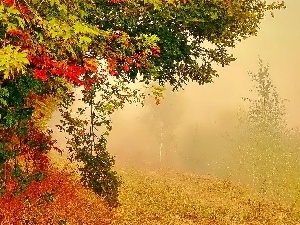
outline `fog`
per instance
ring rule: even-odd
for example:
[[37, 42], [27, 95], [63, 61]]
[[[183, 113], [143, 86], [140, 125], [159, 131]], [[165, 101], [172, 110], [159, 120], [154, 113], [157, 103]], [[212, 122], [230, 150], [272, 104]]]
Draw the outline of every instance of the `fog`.
[[[214, 83], [201, 86], [193, 83], [186, 86], [184, 90], [174, 93], [167, 92], [164, 99], [159, 106], [153, 106], [155, 100], [148, 100], [145, 107], [133, 106], [128, 106], [113, 115], [113, 130], [109, 139], [109, 149], [116, 157], [116, 162], [130, 161], [135, 164], [150, 162], [158, 164], [161, 141], [166, 152], [172, 146], [170, 157], [176, 155], [175, 159], [166, 161], [173, 161], [173, 165], [190, 164], [189, 169], [212, 173], [224, 173], [223, 169], [218, 171], [219, 158], [226, 158], [227, 153], [225, 148], [226, 142], [224, 136], [229, 135], [236, 124], [238, 108], [247, 106], [241, 97], [250, 97], [253, 84], [248, 74], [249, 71], [254, 72], [258, 71], [258, 61], [260, 57], [266, 65], [270, 66], [269, 72], [280, 97], [288, 100], [286, 104], [287, 110], [287, 120], [289, 127], [300, 127], [298, 116], [300, 105], [298, 98], [300, 91], [298, 87], [300, 66], [299, 62], [300, 42], [300, 31], [298, 24], [300, 17], [298, 10], [300, 6], [300, 2], [295, 0], [286, 0], [287, 9], [275, 12], [275, 19], [268, 15], [261, 25], [261, 29], [256, 37], [252, 37], [240, 43], [232, 51], [237, 60], [228, 67], [219, 69], [220, 77], [214, 79]], [[197, 160], [189, 154], [194, 151], [197, 156]], [[160, 135], [164, 128], [162, 142]], [[166, 127], [161, 127], [162, 121]], [[168, 138], [171, 140], [163, 140]]]
[[[235, 163], [230, 154], [230, 136], [234, 135], [237, 122], [238, 109], [248, 107], [241, 97], [250, 97], [253, 84], [248, 74], [249, 71], [254, 72], [258, 71], [258, 61], [260, 57], [266, 65], [270, 66], [269, 72], [280, 97], [289, 101], [285, 103], [287, 111], [287, 121], [289, 127], [300, 127], [299, 113], [300, 105], [299, 97], [300, 93], [298, 86], [300, 82], [300, 65], [299, 61], [300, 45], [300, 31], [299, 27], [300, 15], [298, 11], [300, 7], [300, 0], [286, 0], [287, 9], [275, 12], [275, 19], [268, 15], [261, 25], [261, 29], [256, 37], [252, 37], [238, 44], [236, 48], [231, 50], [237, 60], [225, 68], [218, 68], [220, 77], [214, 79], [213, 83], [202, 86], [192, 83], [187, 85], [184, 90], [172, 93], [168, 88], [160, 105], [156, 106], [154, 99], [147, 99], [145, 106], [128, 105], [123, 109], [116, 112], [113, 116], [113, 128], [108, 143], [108, 150], [116, 158], [116, 165], [128, 164], [134, 166], [167, 166], [182, 170], [185, 170], [202, 174], [210, 174], [224, 178], [228, 177], [230, 168]], [[55, 132], [61, 146], [65, 143], [63, 139]]]

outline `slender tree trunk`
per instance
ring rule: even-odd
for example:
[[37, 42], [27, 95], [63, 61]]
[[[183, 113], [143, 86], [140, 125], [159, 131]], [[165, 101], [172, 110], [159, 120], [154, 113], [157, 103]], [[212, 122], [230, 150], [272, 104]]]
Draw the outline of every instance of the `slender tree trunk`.
[[90, 142], [91, 140], [90, 145], [90, 153], [92, 154], [94, 147], [94, 122], [93, 107], [93, 100], [95, 99], [91, 98], [90, 102], [89, 106], [90, 104]]
[[162, 158], [163, 144], [163, 127], [164, 123], [162, 121], [161, 124], [161, 128], [160, 143], [160, 149], [159, 153], [160, 159], [160, 164], [162, 162]]

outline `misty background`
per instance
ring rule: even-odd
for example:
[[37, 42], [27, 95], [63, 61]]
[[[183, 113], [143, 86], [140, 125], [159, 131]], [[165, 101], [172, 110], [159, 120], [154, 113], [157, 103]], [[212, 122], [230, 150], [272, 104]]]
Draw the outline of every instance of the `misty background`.
[[[108, 145], [110, 152], [116, 156], [116, 161], [131, 161], [135, 163], [151, 161], [149, 162], [158, 162], [161, 140], [161, 132], [163, 133], [162, 142], [164, 151], [178, 152], [179, 161], [185, 160], [190, 163], [189, 169], [203, 170], [203, 172], [216, 172], [217, 168], [215, 168], [218, 158], [226, 157], [227, 153], [224, 145], [227, 145], [224, 136], [229, 135], [236, 125], [237, 121], [237, 115], [239, 107], [248, 107], [241, 97], [252, 97], [250, 90], [254, 84], [247, 72], [257, 72], [259, 68], [258, 63], [260, 57], [264, 64], [269, 66], [269, 72], [280, 98], [289, 100], [285, 103], [287, 112], [288, 127], [300, 127], [300, 122], [298, 115], [300, 104], [298, 97], [300, 93], [298, 86], [300, 82], [300, 59], [298, 55], [300, 51], [300, 31], [299, 26], [300, 16], [298, 12], [300, 1], [286, 0], [286, 10], [276, 11], [274, 19], [269, 14], [261, 25], [261, 29], [256, 37], [252, 37], [238, 44], [236, 48], [231, 50], [237, 59], [227, 68], [218, 67], [220, 77], [214, 79], [213, 83], [200, 86], [194, 83], [190, 83], [183, 90], [173, 93], [168, 88], [160, 105], [156, 106], [154, 99], [148, 99], [144, 107], [134, 106], [127, 106], [113, 115], [113, 130], [110, 136]], [[198, 156], [196, 161], [194, 154]]]
[[[268, 15], [260, 25], [261, 29], [256, 37], [252, 37], [238, 44], [235, 48], [230, 50], [237, 59], [230, 66], [223, 68], [219, 66], [218, 70], [220, 77], [214, 79], [213, 83], [200, 86], [194, 83], [188, 84], [183, 91], [173, 92], [167, 87], [160, 105], [156, 105], [154, 99], [148, 98], [144, 107], [137, 105], [126, 105], [124, 109], [118, 111], [112, 116], [113, 128], [108, 140], [108, 151], [116, 158], [116, 165], [147, 166], [165, 166], [181, 170], [203, 174], [209, 174], [227, 179], [230, 175], [230, 168], [237, 163], [230, 153], [231, 137], [235, 135], [238, 118], [238, 110], [249, 106], [241, 98], [254, 96], [250, 91], [254, 84], [247, 72], [257, 73], [259, 67], [258, 63], [261, 58], [264, 65], [269, 65], [269, 72], [280, 98], [289, 100], [285, 103], [287, 115], [286, 119], [289, 128], [300, 128], [299, 112], [300, 106], [300, 90], [298, 86], [300, 82], [300, 31], [299, 27], [300, 15], [298, 11], [300, 7], [300, 1], [294, 0], [285, 0], [287, 9], [275, 12], [275, 19]], [[54, 130], [54, 134], [62, 148], [65, 142], [61, 134]], [[55, 113], [49, 125], [53, 128], [58, 119], [58, 113]]]

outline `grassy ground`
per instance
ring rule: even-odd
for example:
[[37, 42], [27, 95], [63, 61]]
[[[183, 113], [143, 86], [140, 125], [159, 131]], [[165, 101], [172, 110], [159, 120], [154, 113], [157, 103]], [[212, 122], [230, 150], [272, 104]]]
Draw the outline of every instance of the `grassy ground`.
[[[120, 190], [120, 206], [111, 212], [98, 215], [106, 218], [99, 218], [99, 223], [83, 223], [87, 225], [103, 225], [103, 221], [107, 222], [104, 224], [121, 225], [169, 225], [191, 225], [195, 224], [200, 225], [293, 225], [300, 224], [300, 205], [293, 205], [285, 203], [278, 199], [271, 199], [256, 193], [248, 187], [234, 184], [226, 180], [222, 180], [209, 176], [203, 176], [176, 171], [168, 169], [158, 169], [159, 167], [132, 168], [127, 166], [123, 167], [119, 166], [117, 170], [122, 177], [123, 183]], [[92, 217], [95, 217], [96, 211], [88, 207], [98, 201], [96, 196], [92, 193], [87, 196], [85, 192], [85, 198], [86, 204], [85, 211], [90, 212]], [[75, 221], [67, 224], [83, 224]]]
[[191, 224], [208, 225], [244, 225], [248, 224], [267, 225], [287, 225], [300, 224], [300, 207], [293, 207], [289, 205], [281, 203], [275, 200], [272, 201], [256, 194], [246, 187], [234, 185], [227, 181], [205, 176], [199, 176], [190, 174], [186, 174], [164, 169], [158, 170], [141, 170], [124, 168], [118, 170], [124, 181], [120, 193], [120, 198], [121, 206], [115, 210], [112, 224], [119, 225], [127, 224], [134, 225], [160, 224], [185, 225]]

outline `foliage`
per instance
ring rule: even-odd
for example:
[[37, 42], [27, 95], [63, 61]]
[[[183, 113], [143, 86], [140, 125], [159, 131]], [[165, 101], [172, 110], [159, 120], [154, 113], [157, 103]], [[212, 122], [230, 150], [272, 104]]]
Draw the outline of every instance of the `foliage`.
[[3, 194], [8, 187], [8, 184], [12, 182], [15, 184], [9, 188], [14, 190], [9, 194], [16, 194], [25, 189], [33, 180], [37, 181], [42, 179], [49, 165], [49, 161], [47, 156], [47, 152], [52, 149], [59, 150], [54, 146], [55, 142], [51, 136], [51, 130], [39, 130], [33, 120], [38, 119], [34, 114], [38, 108], [36, 105], [42, 103], [36, 100], [37, 96], [41, 98], [49, 95], [43, 86], [41, 81], [37, 80], [30, 76], [23, 75], [14, 80], [16, 81], [6, 80], [2, 83], [2, 87], [6, 90], [6, 94], [2, 96], [5, 103], [0, 110], [1, 114], [0, 139], [0, 156], [1, 186], [0, 185], [1, 194]]
[[111, 215], [110, 209], [107, 208], [102, 199], [98, 198], [90, 191], [85, 190], [78, 180], [74, 179], [70, 174], [62, 171], [49, 171], [47, 178], [40, 182], [34, 182], [28, 187], [24, 193], [13, 198], [6, 193], [0, 200], [1, 207], [0, 210], [0, 223], [4, 225], [17, 224], [81, 224], [85, 223], [90, 224], [101, 225], [110, 224], [109, 222]]
[[[97, 56], [108, 61], [110, 74], [126, 78], [136, 78], [138, 71], [146, 81], [157, 79], [162, 83], [168, 82], [177, 87], [190, 80], [196, 81], [202, 84], [209, 82], [217, 74], [212, 64], [228, 65], [234, 59], [227, 51], [227, 47], [234, 47], [237, 42], [257, 33], [258, 27], [266, 12], [282, 8], [284, 3], [274, 3], [268, 4], [264, 1], [256, 0], [246, 1], [238, 0], [232, 1], [214, 0], [209, 2], [196, 0], [183, 1], [134, 1], [124, 0], [120, 1], [104, 0], [89, 1], [85, 0], [76, 0], [72, 2], [47, 0], [40, 2], [33, 0], [25, 1], [1, 0], [1, 51], [6, 52], [2, 57], [10, 57], [9, 60], [1, 58], [0, 64], [3, 75], [2, 79], [10, 79], [21, 73], [29, 72], [39, 79], [45, 81], [52, 76], [62, 76], [76, 84], [82, 83], [79, 76], [92, 68], [88, 66]], [[211, 47], [205, 47], [204, 41], [209, 42]], [[196, 62], [199, 57], [202, 61], [201, 66]]]
[[[96, 118], [93, 109], [90, 115], [90, 132], [77, 140], [74, 133], [70, 141], [71, 146], [69, 149], [76, 159], [83, 162], [82, 178], [86, 185], [99, 192], [114, 194], [104, 188], [104, 180], [101, 180], [101, 170], [114, 184], [112, 190], [116, 190], [117, 184], [116, 174], [110, 170], [113, 160], [105, 150], [106, 134], [96, 138], [94, 132], [94, 127], [104, 125], [108, 122], [102, 115], [106, 116], [129, 99], [116, 95], [120, 102], [110, 102], [106, 99], [100, 99], [101, 105], [93, 101], [95, 93], [92, 86], [104, 88], [107, 84], [105, 78], [112, 75], [121, 82], [143, 81], [147, 84], [153, 81], [158, 81], [162, 84], [169, 82], [175, 89], [190, 81], [195, 81], [202, 84], [212, 81], [212, 77], [218, 75], [212, 64], [228, 65], [234, 58], [227, 51], [227, 47], [234, 47], [238, 41], [256, 34], [260, 22], [264, 17], [266, 12], [285, 7], [282, 3], [267, 3], [261, 0], [234, 0], [230, 1], [216, 0], [209, 1], [189, 0], [180, 1], [140, 0], [136, 1], [122, 0], [46, 0], [42, 1], [32, 0], [0, 0], [0, 145], [1, 161], [0, 165], [2, 192], [10, 179], [17, 181], [22, 190], [33, 180], [39, 180], [36, 174], [47, 173], [47, 152], [54, 147], [55, 142], [51, 138], [51, 131], [46, 131], [46, 122], [59, 102], [65, 103], [72, 100], [71, 96], [74, 87], [82, 87], [84, 98], [95, 111], [100, 110], [100, 117]], [[72, 120], [67, 112], [65, 119], [76, 132], [81, 131], [85, 133], [83, 121]], [[109, 73], [104, 77], [93, 79], [102, 60], [107, 64], [105, 70]], [[94, 172], [94, 160], [104, 164], [95, 176], [91, 176]], [[210, 47], [205, 47], [206, 42], [210, 43]], [[199, 57], [202, 61], [198, 65]], [[107, 123], [107, 130], [111, 129]]]
[[235, 173], [239, 173], [239, 176], [251, 180], [252, 185], [258, 189], [263, 193], [286, 198], [293, 201], [297, 201], [298, 195], [298, 188], [299, 180], [297, 174], [299, 170], [297, 151], [294, 145], [295, 138], [294, 138], [291, 130], [287, 126], [285, 119], [286, 113], [284, 100], [281, 100], [271, 79], [268, 71], [268, 67], [263, 66], [261, 59], [259, 65], [259, 71], [256, 73], [250, 73], [252, 80], [255, 84], [255, 92], [258, 96], [252, 99], [246, 98], [244, 99], [250, 103], [249, 109], [244, 112], [239, 114], [239, 121], [240, 136], [235, 139], [235, 147], [239, 149], [235, 159], [239, 159], [239, 168]]
[[[152, 60], [149, 64], [149, 70], [142, 68], [138, 71], [143, 75], [144, 80], [149, 80], [158, 79], [161, 84], [168, 82], [176, 88], [190, 81], [194, 81], [202, 84], [211, 82], [213, 77], [218, 75], [216, 71], [213, 67], [215, 63], [224, 66], [228, 64], [235, 59], [231, 54], [227, 52], [227, 47], [234, 47], [236, 43], [244, 39], [257, 33], [259, 23], [264, 16], [265, 12], [274, 9], [278, 9], [283, 7], [283, 3], [273, 3], [269, 5], [264, 1], [226, 1], [222, 0], [204, 1], [195, 0], [181, 1], [111, 1], [111, 4], [105, 4], [106, 0], [95, 1], [94, 11], [88, 19], [90, 21], [99, 25], [105, 29], [115, 29], [115, 26], [122, 31], [126, 32], [130, 37], [140, 33], [155, 35], [159, 40], [157, 43], [160, 48], [160, 57]], [[129, 77], [136, 77], [137, 68], [132, 68], [133, 73], [129, 73]], [[98, 17], [93, 16], [98, 14], [103, 15]], [[201, 64], [198, 64], [200, 58]]]

